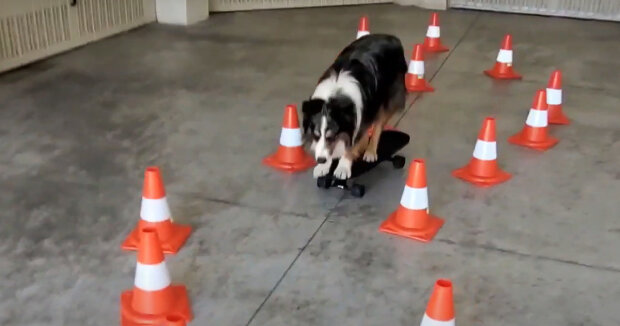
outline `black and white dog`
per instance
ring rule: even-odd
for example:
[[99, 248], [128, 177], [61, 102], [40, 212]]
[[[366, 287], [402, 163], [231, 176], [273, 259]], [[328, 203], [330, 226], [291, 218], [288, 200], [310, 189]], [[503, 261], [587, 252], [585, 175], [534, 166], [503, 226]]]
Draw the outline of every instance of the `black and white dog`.
[[329, 172], [332, 160], [338, 158], [339, 162], [334, 174], [335, 178], [344, 179], [350, 178], [352, 163], [362, 155], [365, 161], [372, 162], [377, 160], [376, 150], [383, 127], [395, 113], [404, 108], [407, 93], [404, 82], [407, 66], [404, 51], [400, 41], [396, 36], [381, 34], [371, 34], [356, 40], [343, 49], [334, 62], [324, 73], [310, 98], [302, 103], [304, 142], [310, 146], [318, 163], [314, 170], [314, 178], [324, 176]]

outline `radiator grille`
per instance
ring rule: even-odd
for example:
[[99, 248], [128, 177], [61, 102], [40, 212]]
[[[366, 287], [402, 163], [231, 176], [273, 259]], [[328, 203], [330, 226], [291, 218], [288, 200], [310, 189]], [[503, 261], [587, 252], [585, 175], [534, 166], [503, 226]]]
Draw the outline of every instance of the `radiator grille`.
[[337, 6], [342, 5], [365, 4], [388, 3], [394, 2], [391, 0], [209, 0], [209, 9], [211, 12], [234, 11], [266, 9], [289, 8], [314, 7], [327, 6]]
[[620, 0], [450, 0], [450, 7], [509, 12], [547, 15], [591, 19], [620, 21]]
[[143, 0], [80, 0], [78, 8], [78, 21], [80, 36], [84, 35], [100, 33], [122, 25], [132, 24], [138, 21], [142, 21], [144, 17], [144, 11]]
[[0, 73], [96, 40], [151, 22], [155, 21], [155, 0], [76, 0], [73, 6], [71, 0], [0, 0]]
[[69, 20], [68, 2], [64, 1], [64, 3], [48, 4], [24, 13], [9, 14], [5, 16], [0, 16], [0, 59], [7, 59], [21, 56], [33, 52], [42, 50], [67, 41], [71, 38]]

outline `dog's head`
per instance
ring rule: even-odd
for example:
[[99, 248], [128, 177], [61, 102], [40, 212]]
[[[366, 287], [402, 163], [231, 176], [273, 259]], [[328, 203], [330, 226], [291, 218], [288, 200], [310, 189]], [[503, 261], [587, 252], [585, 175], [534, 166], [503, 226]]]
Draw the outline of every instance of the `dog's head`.
[[338, 158], [344, 155], [345, 149], [351, 146], [356, 123], [356, 112], [354, 104], [347, 96], [339, 95], [331, 98], [327, 101], [320, 99], [310, 99], [302, 103], [303, 121], [303, 133], [304, 143], [314, 151], [315, 157], [318, 163], [324, 163], [333, 158]]

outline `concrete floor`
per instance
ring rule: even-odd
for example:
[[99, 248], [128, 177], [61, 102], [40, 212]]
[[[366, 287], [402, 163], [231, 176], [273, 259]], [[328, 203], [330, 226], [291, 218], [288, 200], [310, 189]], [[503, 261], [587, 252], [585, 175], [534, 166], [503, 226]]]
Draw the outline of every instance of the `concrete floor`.
[[[307, 97], [319, 75], [343, 46], [353, 39], [359, 15], [369, 13], [372, 31], [396, 33], [407, 47], [424, 39], [428, 13], [413, 7], [371, 6], [217, 14], [204, 23], [188, 28], [151, 25], [0, 76], [0, 181], [4, 190], [0, 200], [0, 325], [118, 325], [120, 292], [132, 286], [136, 256], [118, 248], [138, 219], [143, 168], [154, 163], [162, 168], [174, 220], [194, 226], [192, 237], [178, 255], [167, 257], [172, 280], [189, 286], [195, 325], [301, 325], [419, 325], [435, 278], [450, 278], [454, 282], [457, 325], [620, 325], [620, 255], [620, 225], [618, 197], [620, 190], [620, 135], [619, 80], [620, 24], [454, 10], [441, 13], [443, 40], [453, 51], [427, 58], [427, 77], [438, 91], [408, 100], [411, 105], [397, 126], [414, 137], [404, 152], [409, 159], [419, 157], [427, 159], [431, 210], [447, 222], [432, 243], [423, 244], [378, 233], [377, 227], [398, 204], [407, 172], [385, 166], [366, 175], [367, 197], [356, 200], [338, 190], [319, 191], [309, 172], [287, 176], [259, 165], [262, 157], [276, 149], [283, 106]], [[552, 68], [564, 71], [565, 111], [574, 124], [550, 129], [561, 143], [544, 154], [509, 145], [505, 139], [522, 127], [536, 89], [544, 87]], [[450, 171], [469, 161], [481, 121], [487, 114], [498, 117], [499, 163], [514, 176], [507, 184], [480, 190], [451, 177]], [[493, 64], [503, 33], [514, 33], [516, 69], [526, 76], [521, 82], [496, 83], [480, 73]]]

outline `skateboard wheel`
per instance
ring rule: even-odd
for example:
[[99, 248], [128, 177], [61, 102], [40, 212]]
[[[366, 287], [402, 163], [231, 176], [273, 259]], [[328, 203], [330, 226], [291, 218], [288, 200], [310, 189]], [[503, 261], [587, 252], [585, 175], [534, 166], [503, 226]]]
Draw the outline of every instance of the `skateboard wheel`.
[[404, 166], [406, 161], [405, 157], [398, 155], [397, 155], [392, 158], [392, 163], [394, 168], [397, 169], [402, 169]]
[[317, 185], [319, 188], [323, 188], [328, 189], [330, 185], [329, 184], [327, 177], [318, 177], [317, 180]]
[[355, 197], [360, 198], [364, 196], [365, 192], [365, 186], [363, 185], [357, 184], [353, 184], [351, 188], [351, 194]]
[[316, 180], [316, 186], [320, 188], [324, 188], [326, 189], [328, 188], [327, 183], [327, 178], [323, 177], [318, 177]]

